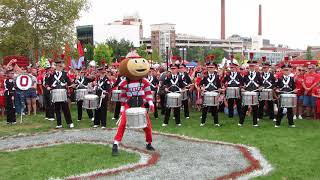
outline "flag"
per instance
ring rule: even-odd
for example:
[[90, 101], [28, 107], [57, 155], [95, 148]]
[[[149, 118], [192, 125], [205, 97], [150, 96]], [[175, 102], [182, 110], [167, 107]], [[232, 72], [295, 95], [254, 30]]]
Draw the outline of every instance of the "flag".
[[78, 51], [79, 55], [78, 66], [77, 64], [78, 67], [76, 68], [82, 68], [83, 64], [85, 64], [84, 61], [84, 52], [81, 44], [80, 41], [78, 41], [77, 46]]
[[69, 42], [66, 42], [64, 52], [65, 69], [66, 71], [70, 71], [69, 70], [71, 66], [71, 58], [70, 54], [71, 52], [70, 47], [68, 43]]

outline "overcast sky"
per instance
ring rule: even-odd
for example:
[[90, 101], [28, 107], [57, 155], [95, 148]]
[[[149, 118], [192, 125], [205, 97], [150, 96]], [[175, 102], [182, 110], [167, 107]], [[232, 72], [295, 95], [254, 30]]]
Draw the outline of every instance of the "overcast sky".
[[[293, 48], [300, 48], [304, 49], [309, 45], [320, 45], [320, 0], [230, 0], [226, 0], [226, 36], [228, 37], [233, 34], [250, 37], [258, 34], [258, 6], [262, 3], [263, 25], [263, 38], [270, 39], [272, 44], [286, 44]], [[122, 20], [123, 15], [138, 12], [143, 21], [144, 37], [150, 37], [150, 24], [154, 24], [167, 22], [176, 24], [176, 32], [201, 36], [209, 38], [220, 38], [220, 0], [184, 0], [117, 0], [113, 1], [101, 0], [90, 0], [91, 4], [91, 9], [87, 12], [82, 12], [80, 20], [75, 24], [80, 25], [102, 24], [112, 22], [115, 20]]]

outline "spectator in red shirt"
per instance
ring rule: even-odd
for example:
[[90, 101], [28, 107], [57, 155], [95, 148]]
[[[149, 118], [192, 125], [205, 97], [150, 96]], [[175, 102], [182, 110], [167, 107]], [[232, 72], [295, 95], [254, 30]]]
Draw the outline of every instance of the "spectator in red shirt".
[[319, 75], [315, 73], [315, 65], [310, 64], [308, 67], [309, 72], [305, 74], [304, 79], [302, 83], [303, 87], [305, 91], [304, 92], [303, 105], [306, 106], [306, 112], [309, 117], [314, 113], [315, 105], [315, 99], [316, 98], [312, 97], [312, 90], [317, 84], [319, 77]]
[[303, 105], [304, 89], [302, 83], [303, 85], [304, 77], [304, 71], [303, 67], [299, 66], [296, 70], [295, 80], [297, 91], [297, 106], [294, 110], [294, 115], [293, 119], [296, 119], [298, 116], [298, 119], [302, 119], [303, 109]]
[[316, 103], [314, 104], [316, 104], [315, 115], [315, 119], [319, 119], [318, 120], [320, 119], [320, 82], [318, 82], [316, 87], [314, 87], [312, 91], [312, 95], [315, 99]]

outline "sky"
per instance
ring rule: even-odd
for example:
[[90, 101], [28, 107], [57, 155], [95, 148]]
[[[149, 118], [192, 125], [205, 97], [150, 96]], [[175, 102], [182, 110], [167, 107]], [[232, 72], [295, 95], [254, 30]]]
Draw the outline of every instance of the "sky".
[[[320, 45], [320, 0], [252, 0], [225, 0], [226, 6], [226, 37], [236, 34], [247, 37], [257, 36], [258, 30], [258, 16], [259, 4], [262, 4], [262, 29], [263, 39], [270, 39], [272, 44], [284, 44], [292, 48], [306, 49], [308, 45]], [[166, 23], [165, 22], [176, 24], [176, 33], [188, 34], [210, 38], [220, 39], [220, 0], [146, 0], [118, 0], [114, 1], [102, 0], [89, 0], [91, 4], [90, 10], [81, 13], [81, 17], [76, 23], [76, 25], [85, 25], [106, 24], [118, 20], [122, 20], [123, 16], [127, 14], [138, 13], [143, 22], [144, 37], [150, 37], [150, 24]]]

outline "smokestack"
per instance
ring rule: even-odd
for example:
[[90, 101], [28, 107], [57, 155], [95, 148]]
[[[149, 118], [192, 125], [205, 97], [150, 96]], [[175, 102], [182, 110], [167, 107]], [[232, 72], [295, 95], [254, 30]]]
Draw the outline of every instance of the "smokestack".
[[260, 3], [259, 8], [259, 20], [258, 31], [258, 35], [261, 36], [262, 36], [262, 7]]
[[225, 39], [225, 0], [221, 0], [221, 39]]

